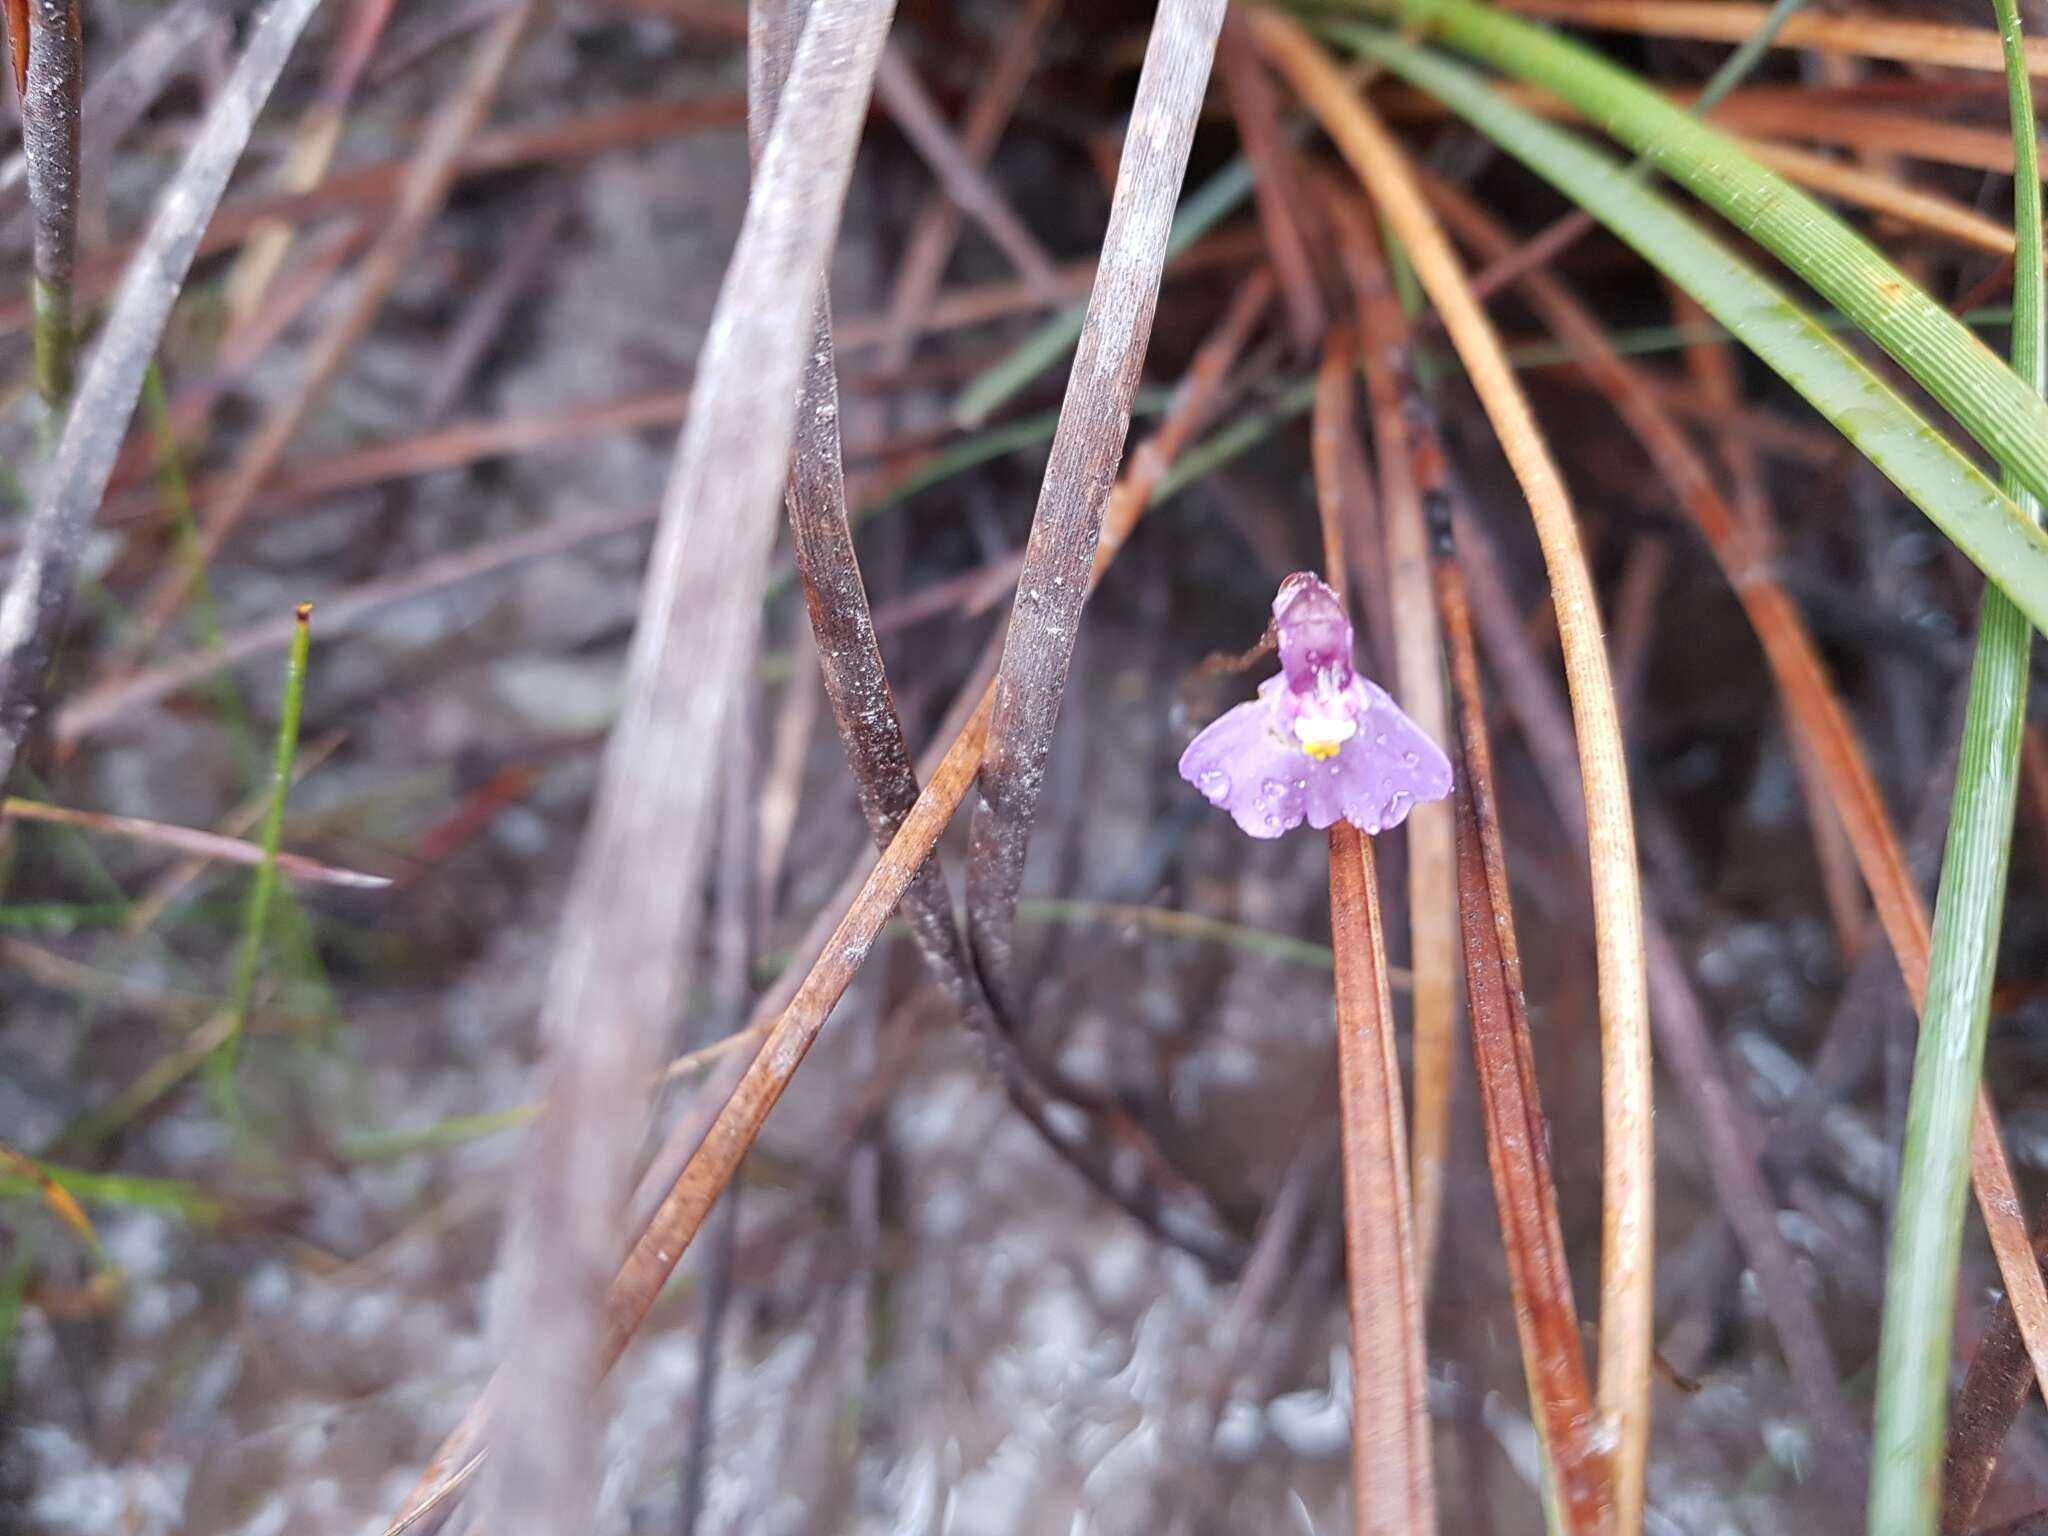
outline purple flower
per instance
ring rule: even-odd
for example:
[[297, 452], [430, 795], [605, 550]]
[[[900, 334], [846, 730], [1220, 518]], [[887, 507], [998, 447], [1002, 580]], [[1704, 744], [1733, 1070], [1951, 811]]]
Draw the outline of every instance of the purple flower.
[[1368, 834], [1398, 826], [1415, 804], [1444, 799], [1452, 788], [1451, 766], [1443, 753], [1379, 686], [1355, 673], [1351, 663], [1353, 629], [1336, 594], [1311, 573], [1297, 573], [1284, 580], [1273, 605], [1282, 671], [1260, 685], [1257, 700], [1235, 706], [1201, 732], [1181, 756], [1178, 772], [1212, 803], [1228, 810], [1244, 832], [1269, 839], [1304, 822], [1323, 830], [1342, 818]]

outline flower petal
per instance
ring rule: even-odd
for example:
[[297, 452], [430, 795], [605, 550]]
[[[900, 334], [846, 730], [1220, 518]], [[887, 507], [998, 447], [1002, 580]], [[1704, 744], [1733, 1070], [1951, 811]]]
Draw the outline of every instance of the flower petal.
[[1330, 673], [1340, 682], [1348, 679], [1352, 666], [1353, 630], [1342, 603], [1333, 590], [1311, 573], [1299, 572], [1284, 580], [1274, 604], [1276, 637], [1284, 674], [1292, 686], [1305, 689], [1317, 674]]
[[1327, 771], [1310, 777], [1309, 818], [1311, 825], [1329, 825], [1316, 817], [1333, 802], [1344, 819], [1369, 835], [1398, 826], [1415, 804], [1441, 800], [1451, 793], [1453, 771], [1445, 755], [1381, 687], [1363, 678], [1353, 678], [1351, 688], [1359, 709], [1360, 729], [1327, 764], [1314, 765]]
[[1308, 767], [1315, 766], [1298, 747], [1274, 730], [1274, 714], [1266, 702], [1259, 700], [1237, 705], [1208, 726], [1189, 745], [1179, 762], [1179, 773], [1213, 804], [1228, 810], [1243, 831], [1256, 838], [1273, 838], [1302, 823], [1307, 814]]

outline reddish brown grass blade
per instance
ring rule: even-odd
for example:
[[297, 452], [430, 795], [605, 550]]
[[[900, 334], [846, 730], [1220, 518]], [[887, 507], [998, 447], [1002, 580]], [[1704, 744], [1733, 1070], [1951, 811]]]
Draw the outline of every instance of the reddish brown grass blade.
[[[1447, 742], [1449, 719], [1424, 520], [1425, 500], [1441, 496], [1442, 453], [1417, 406], [1416, 388], [1407, 361], [1411, 341], [1408, 324], [1393, 290], [1374, 234], [1353, 199], [1337, 197], [1328, 204], [1362, 328], [1361, 364], [1373, 423], [1396, 699], [1432, 740]], [[1416, 1204], [1417, 1254], [1426, 1291], [1433, 1268], [1441, 1212], [1455, 1042], [1457, 938], [1452, 905], [1456, 886], [1450, 805], [1417, 805], [1406, 822], [1414, 1035], [1413, 1172]]]
[[1597, 1532], [1611, 1499], [1606, 1462], [1587, 1441], [1593, 1409], [1549, 1156], [1549, 1131], [1538, 1092], [1478, 668], [1463, 580], [1454, 561], [1441, 552], [1434, 562], [1435, 593], [1442, 614], [1459, 717], [1459, 771], [1455, 790], [1457, 894], [1475, 1067], [1486, 1130], [1486, 1145], [1532, 1411], [1538, 1417], [1563, 1527], [1569, 1533]]
[[1426, 1536], [1437, 1529], [1423, 1341], [1423, 1303], [1414, 1251], [1399, 1065], [1386, 972], [1383, 931], [1370, 840], [1343, 821], [1329, 832], [1331, 925], [1335, 964], [1337, 1046], [1352, 1384], [1352, 1530], [1360, 1536]]
[[[2004, 68], [1998, 35], [1992, 28], [1863, 15], [1830, 15], [1808, 12], [1785, 19], [1773, 42], [1777, 49], [1809, 49], [1912, 64], [1998, 72]], [[1522, 14], [1576, 25], [1653, 36], [1741, 43], [1766, 25], [1768, 6], [1739, 0], [1509, 0], [1507, 8]], [[2032, 40], [2025, 46], [2030, 73], [2048, 76], [2048, 45]]]
[[29, 43], [29, 30], [28, 0], [5, 0], [5, 21], [14, 81], [18, 97], [25, 97], [28, 89]]
[[[1295, 346], [1305, 353], [1321, 336], [1327, 324], [1327, 312], [1301, 219], [1301, 187], [1292, 147], [1280, 125], [1276, 93], [1238, 10], [1226, 14], [1217, 59], [1243, 153], [1254, 169], [1254, 197], [1267, 252], [1279, 279]], [[1333, 584], [1340, 576], [1334, 565], [1325, 568]]]
[[[1940, 1530], [1943, 1536], [1967, 1536], [2014, 1424], [2034, 1386], [2034, 1371], [2009, 1300], [2001, 1296], [1976, 1348], [1952, 1412], [1945, 1455], [1943, 1497]], [[2037, 1261], [2048, 1262], [2048, 1221], [2037, 1217], [2032, 1246]]]

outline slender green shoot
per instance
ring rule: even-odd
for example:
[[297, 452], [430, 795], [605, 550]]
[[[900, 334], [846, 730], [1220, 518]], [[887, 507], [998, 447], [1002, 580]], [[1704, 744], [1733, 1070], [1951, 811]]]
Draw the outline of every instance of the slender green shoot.
[[146, 1209], [170, 1212], [196, 1224], [213, 1225], [227, 1214], [221, 1202], [195, 1185], [182, 1180], [95, 1172], [35, 1160], [35, 1174], [0, 1174], [0, 1199], [44, 1201], [44, 1178], [84, 1205], [100, 1208]]
[[[1351, 25], [1332, 29], [1343, 41], [1435, 97], [1585, 210], [1692, 297], [1828, 419], [2038, 625], [2048, 624], [2048, 535], [1945, 437], [1858, 357], [1668, 199], [1637, 184], [1613, 158], [1509, 101], [1476, 72], [1383, 29]], [[2048, 428], [2032, 451], [2048, 469]], [[2018, 384], [2016, 376], [1992, 358], [1998, 373]], [[1844, 303], [1844, 311], [1861, 322], [1857, 307]], [[1463, 0], [1443, 0], [1454, 10]]]
[[239, 1047], [251, 1002], [276, 886], [277, 858], [297, 747], [310, 640], [311, 604], [301, 604], [297, 611], [274, 754], [270, 802], [265, 813], [260, 841], [265, 854], [250, 883], [230, 1001], [227, 1034], [208, 1060], [206, 1072], [209, 1089], [223, 1114], [239, 1123], [240, 1117], [234, 1086]]
[[[1995, 585], [1986, 584], [1934, 919], [1926, 999], [1910, 1091], [1880, 1345], [1869, 1520], [1871, 1536], [1917, 1536], [1934, 1530], [1940, 1509], [1953, 1320], [1975, 1103], [1981, 1078], [2014, 824], [2032, 634], [2025, 618]], [[2003, 40], [2016, 166], [2014, 182], [2016, 254], [2011, 357], [2014, 372], [2038, 392], [2048, 386], [2048, 346], [2044, 346], [2041, 188], [2031, 87], [2023, 51], [2017, 0], [1993, 0]], [[2038, 522], [2042, 503], [2009, 471], [2004, 489]]]
[[[169, 410], [160, 367], [152, 361], [144, 378], [144, 404], [158, 460], [159, 484], [172, 527], [179, 559], [187, 566], [191, 594], [188, 608], [195, 637], [203, 650], [219, 656], [225, 648], [224, 632], [211, 594], [205, 555], [192, 512], [182, 451]], [[273, 920], [277, 927], [274, 943], [304, 1011], [321, 1018], [327, 1028], [340, 1016], [303, 906], [289, 884], [279, 889]], [[208, 685], [215, 711], [242, 779], [252, 786], [260, 784], [264, 767], [253, 723], [228, 665], [215, 670]]]

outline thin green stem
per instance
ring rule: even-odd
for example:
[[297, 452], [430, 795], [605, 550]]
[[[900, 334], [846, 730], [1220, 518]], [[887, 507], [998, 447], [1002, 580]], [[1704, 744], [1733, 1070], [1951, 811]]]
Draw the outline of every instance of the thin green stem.
[[[192, 1184], [181, 1180], [95, 1172], [33, 1160], [37, 1172], [87, 1206], [171, 1211], [194, 1223], [209, 1224], [219, 1221], [226, 1214], [221, 1202]], [[0, 1175], [0, 1198], [41, 1201], [45, 1196], [37, 1179], [20, 1175]]]
[[240, 1120], [233, 1087], [240, 1043], [250, 1006], [276, 885], [277, 862], [298, 740], [309, 649], [311, 604], [298, 607], [274, 755], [270, 802], [266, 809], [260, 841], [265, 854], [250, 883], [225, 1036], [207, 1062], [208, 1087], [224, 1115]]
[[[1872, 1536], [1923, 1536], [1935, 1529], [1940, 1509], [1953, 1320], [1974, 1111], [1981, 1078], [2014, 823], [2032, 633], [2025, 617], [1995, 585], [1986, 584], [1934, 920], [1926, 1001], [1910, 1091], [1879, 1354], [1869, 1525]], [[1993, 0], [2003, 41], [2015, 153], [2014, 212], [2017, 243], [2011, 349], [2013, 371], [2038, 393], [2048, 384], [2048, 347], [2044, 347], [2041, 190], [2033, 105], [2016, 0]], [[2037, 522], [2042, 514], [2039, 500], [2008, 470], [2004, 490]]]

